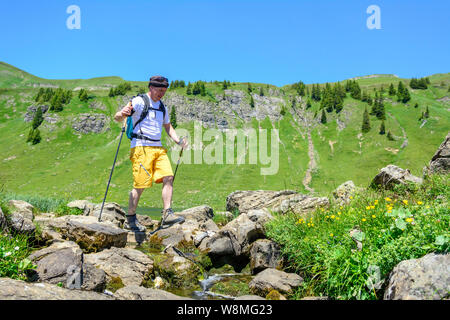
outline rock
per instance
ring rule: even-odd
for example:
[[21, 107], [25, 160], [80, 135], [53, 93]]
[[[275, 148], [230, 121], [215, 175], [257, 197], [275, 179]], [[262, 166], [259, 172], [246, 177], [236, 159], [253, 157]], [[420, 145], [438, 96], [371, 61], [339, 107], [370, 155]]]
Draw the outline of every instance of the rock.
[[44, 105], [40, 105], [42, 106], [33, 106], [28, 107], [27, 111], [25, 115], [24, 120], [26, 122], [30, 122], [33, 120], [34, 116], [37, 111], [39, 107], [41, 107], [42, 113], [44, 114], [48, 111], [49, 107], [50, 106]]
[[290, 211], [301, 214], [307, 212], [314, 211], [317, 207], [328, 206], [330, 201], [325, 197], [318, 198], [307, 195], [300, 194], [290, 190], [278, 191], [271, 191], [259, 190], [257, 191], [237, 191], [230, 194], [227, 198], [227, 210], [231, 212], [237, 211], [240, 213], [246, 213], [252, 209], [257, 209], [266, 208], [272, 211], [284, 213]]
[[267, 300], [262, 297], [255, 295], [245, 295], [237, 297], [236, 296], [235, 300]]
[[287, 300], [286, 297], [281, 294], [277, 290], [273, 289], [266, 295], [266, 300]]
[[122, 281], [124, 285], [141, 285], [145, 277], [151, 273], [153, 269], [153, 261], [145, 254], [137, 250], [129, 248], [113, 248], [104, 250], [98, 253], [94, 253], [85, 255], [85, 261], [105, 271], [108, 281], [113, 277], [119, 277]]
[[253, 275], [265, 269], [270, 268], [280, 268], [282, 264], [282, 260], [279, 245], [274, 242], [270, 240], [264, 239], [253, 242], [250, 252], [250, 268]]
[[212, 219], [214, 215], [212, 208], [205, 206], [200, 206], [196, 207], [190, 208], [180, 212], [176, 212], [175, 214], [185, 217], [185, 221], [181, 224], [175, 224], [169, 228], [160, 230], [150, 237], [151, 242], [161, 243], [165, 246], [170, 245], [176, 246], [182, 242], [194, 243], [195, 239], [197, 239], [198, 246], [200, 244], [199, 239], [200, 235], [206, 232], [212, 233], [213, 232], [218, 232], [219, 228]]
[[94, 204], [90, 202], [87, 200], [75, 200], [67, 204], [67, 207], [72, 208], [77, 208], [84, 211], [83, 215], [90, 215], [94, 208]]
[[45, 283], [30, 283], [19, 280], [15, 280], [8, 278], [0, 278], [0, 300], [113, 300], [116, 298], [108, 296], [108, 295], [90, 291], [78, 290], [72, 290], [59, 287], [53, 284]]
[[76, 242], [84, 252], [96, 252], [106, 248], [117, 247], [123, 247], [126, 245], [127, 237], [127, 231], [114, 226], [111, 222], [103, 221], [99, 223], [97, 218], [93, 216], [84, 216], [69, 215], [56, 218], [40, 218], [35, 221], [42, 226], [42, 229], [55, 231], [61, 234], [62, 238]]
[[424, 167], [424, 173], [430, 174], [435, 173], [450, 173], [450, 131], [430, 161], [428, 167]]
[[[119, 204], [112, 202], [114, 203], [105, 203], [103, 209], [101, 217], [101, 221], [108, 221], [112, 223], [118, 227], [122, 228], [124, 223], [126, 219], [126, 212], [121, 208]], [[89, 216], [99, 217], [100, 212], [102, 204], [97, 204], [90, 212]]]
[[137, 214], [137, 218], [140, 223], [147, 228], [151, 229], [154, 228], [158, 225], [159, 221], [158, 220], [154, 220], [150, 217], [146, 215], [143, 215]]
[[258, 209], [269, 206], [271, 202], [274, 202], [277, 198], [289, 195], [296, 194], [296, 192], [291, 190], [279, 191], [274, 191], [259, 190], [255, 191], [236, 191], [227, 196], [226, 203], [226, 210], [232, 212], [236, 211], [236, 210], [240, 213], [245, 213], [251, 209]]
[[29, 277], [29, 280], [35, 282], [45, 282], [55, 284], [62, 283], [64, 287], [71, 289], [76, 289], [91, 290], [99, 292], [103, 292], [106, 286], [106, 274], [101, 270], [97, 269], [92, 265], [87, 263], [83, 263], [83, 254], [77, 243], [70, 241], [57, 242], [48, 247], [35, 252], [27, 258], [38, 266]]
[[113, 296], [120, 300], [193, 300], [193, 299], [185, 297], [178, 296], [174, 294], [158, 289], [147, 288], [135, 285], [130, 285], [116, 291]]
[[228, 211], [224, 211], [222, 212], [216, 212], [215, 215], [221, 217], [224, 221], [225, 219], [225, 223], [229, 222], [234, 218], [232, 213]]
[[328, 300], [330, 299], [326, 296], [307, 296], [309, 297], [305, 297], [299, 300]]
[[191, 261], [183, 257], [176, 255], [161, 255], [154, 258], [154, 272], [158, 275], [169, 282], [171, 286], [176, 287], [180, 287], [187, 288], [196, 286], [198, 283], [198, 277], [201, 273], [199, 266]]
[[7, 221], [5, 216], [0, 206], [0, 231], [6, 228], [7, 226]]
[[336, 200], [340, 203], [343, 204], [347, 204], [351, 201], [350, 196], [352, 196], [355, 194], [356, 188], [355, 184], [351, 180], [345, 182], [338, 187], [333, 191], [333, 195]]
[[394, 268], [390, 274], [389, 281], [384, 294], [384, 300], [441, 300], [450, 298], [450, 254], [440, 254], [430, 253], [419, 259], [414, 259], [402, 261]]
[[32, 205], [27, 202], [20, 200], [10, 200], [8, 203], [9, 205], [14, 207], [15, 209], [11, 210], [14, 212], [20, 213], [23, 217], [28, 219], [32, 221], [34, 220], [33, 210], [34, 208]]
[[353, 241], [356, 243], [358, 252], [359, 251], [361, 251], [363, 246], [362, 242], [364, 233], [360, 230], [355, 228], [350, 231], [349, 234]]
[[249, 286], [250, 290], [254, 293], [262, 296], [266, 296], [270, 291], [275, 290], [281, 293], [290, 293], [294, 289], [298, 287], [304, 280], [298, 275], [294, 273], [288, 273], [281, 271], [275, 269], [269, 268], [257, 274], [254, 279], [250, 281]]
[[108, 121], [105, 114], [97, 113], [83, 113], [73, 120], [72, 127], [75, 131], [85, 134], [93, 132], [94, 133], [99, 133], [103, 132]]
[[12, 232], [27, 235], [31, 237], [34, 237], [36, 227], [30, 219], [26, 218], [24, 218], [22, 214], [17, 212], [15, 212], [10, 215], [9, 220], [9, 228], [10, 228]]
[[386, 167], [381, 169], [380, 173], [376, 176], [375, 176], [370, 185], [373, 187], [380, 187], [386, 189], [392, 189], [394, 185], [399, 184], [406, 185], [407, 183], [422, 184], [422, 179], [418, 177], [412, 175], [408, 169], [405, 170], [394, 165], [389, 165]]

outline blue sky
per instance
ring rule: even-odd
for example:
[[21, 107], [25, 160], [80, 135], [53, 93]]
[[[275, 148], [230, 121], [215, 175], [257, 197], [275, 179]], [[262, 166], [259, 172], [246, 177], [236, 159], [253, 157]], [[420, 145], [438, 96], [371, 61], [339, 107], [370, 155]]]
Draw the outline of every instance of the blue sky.
[[[160, 74], [167, 76], [169, 80], [182, 79], [186, 81], [227, 79], [231, 81], [271, 83], [280, 86], [301, 80], [306, 83], [331, 82], [357, 76], [379, 73], [391, 73], [403, 77], [419, 77], [437, 73], [450, 72], [450, 18], [450, 0], [427, 1], [405, 0], [350, 0], [340, 1], [308, 0], [278, 1], [248, 0], [167, 0], [163, 1], [143, 0], [122, 1], [114, 0], [26, 1], [1, 1], [0, 8], [0, 60], [8, 63], [40, 77], [52, 79], [74, 79], [116, 75], [128, 80], [147, 81], [151, 75]], [[81, 7], [81, 30], [70, 30], [66, 27], [67, 7], [72, 4]], [[369, 30], [365, 22], [369, 16], [365, 11], [369, 5], [378, 5], [381, 11], [381, 30]]]

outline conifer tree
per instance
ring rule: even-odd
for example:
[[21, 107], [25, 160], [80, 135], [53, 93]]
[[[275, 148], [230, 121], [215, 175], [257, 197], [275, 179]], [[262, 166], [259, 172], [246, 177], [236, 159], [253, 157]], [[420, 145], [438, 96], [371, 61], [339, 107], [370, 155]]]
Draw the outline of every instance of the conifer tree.
[[321, 122], [323, 124], [327, 123], [326, 112], [325, 114], [325, 109], [322, 109]]
[[170, 122], [175, 130], [176, 126], [177, 128], [177, 124], [176, 113], [175, 106], [172, 106], [170, 114]]
[[312, 106], [311, 102], [309, 99], [307, 100], [306, 109], [308, 109], [312, 107]]
[[369, 132], [371, 128], [370, 125], [370, 120], [368, 111], [366, 106], [363, 116], [363, 120], [362, 127], [361, 129], [363, 133], [365, 133]]
[[385, 124], [383, 119], [380, 126], [380, 129], [379, 134], [383, 135], [384, 133], [385, 135]]
[[188, 87], [187, 85], [186, 93], [187, 95], [191, 95], [192, 93], [192, 86], [190, 82], [188, 82]]
[[396, 91], [393, 84], [391, 83], [390, 85], [388, 94], [391, 96], [395, 95], [396, 93]]
[[393, 141], [395, 140], [392, 135], [390, 131], [388, 130], [387, 136], [388, 140]]
[[426, 110], [424, 114], [424, 118], [429, 118], [429, 109], [427, 105]]
[[252, 87], [250, 83], [248, 83], [248, 85], [247, 89], [249, 94], [253, 93], [252, 92]]
[[254, 108], [255, 106], [253, 96], [250, 96], [250, 104], [251, 108]]
[[200, 88], [200, 92], [201, 96], [205, 96], [206, 95], [206, 91], [205, 84], [204, 82], [201, 82]]
[[37, 129], [43, 121], [43, 115], [41, 107], [39, 106], [34, 116], [32, 123], [32, 127], [33, 129]]
[[419, 107], [418, 103], [415, 103], [414, 108], [418, 108]]
[[264, 92], [263, 87], [260, 87], [260, 91], [259, 95], [262, 96], [264, 96]]

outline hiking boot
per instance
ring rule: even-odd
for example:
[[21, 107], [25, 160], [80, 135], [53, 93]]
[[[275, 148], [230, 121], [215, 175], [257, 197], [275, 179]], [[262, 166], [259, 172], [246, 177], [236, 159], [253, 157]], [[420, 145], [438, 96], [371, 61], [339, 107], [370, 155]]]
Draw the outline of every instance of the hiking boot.
[[186, 219], [182, 216], [181, 216], [174, 214], [172, 208], [168, 208], [168, 209], [162, 211], [163, 216], [162, 217], [162, 221], [160, 225], [162, 228], [170, 226], [177, 223], [183, 223], [185, 220]]
[[141, 225], [137, 219], [136, 215], [126, 215], [127, 220], [124, 224], [124, 229], [130, 230], [134, 232], [145, 232], [146, 230], [146, 228], [142, 225]]

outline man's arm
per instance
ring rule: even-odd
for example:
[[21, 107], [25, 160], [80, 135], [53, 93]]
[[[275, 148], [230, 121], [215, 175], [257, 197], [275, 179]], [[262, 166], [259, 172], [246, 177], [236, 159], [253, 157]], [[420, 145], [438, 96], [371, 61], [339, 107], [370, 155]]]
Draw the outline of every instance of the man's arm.
[[130, 101], [124, 108], [116, 113], [114, 117], [114, 120], [118, 122], [123, 122], [127, 116], [128, 118], [129, 114], [130, 116], [133, 109], [133, 107]]
[[[163, 124], [164, 127], [167, 133], [175, 143], [179, 144], [180, 140], [175, 130], [171, 124], [172, 123], [167, 123], [169, 124]], [[187, 140], [185, 139], [183, 139], [182, 148], [186, 148], [187, 146]]]

